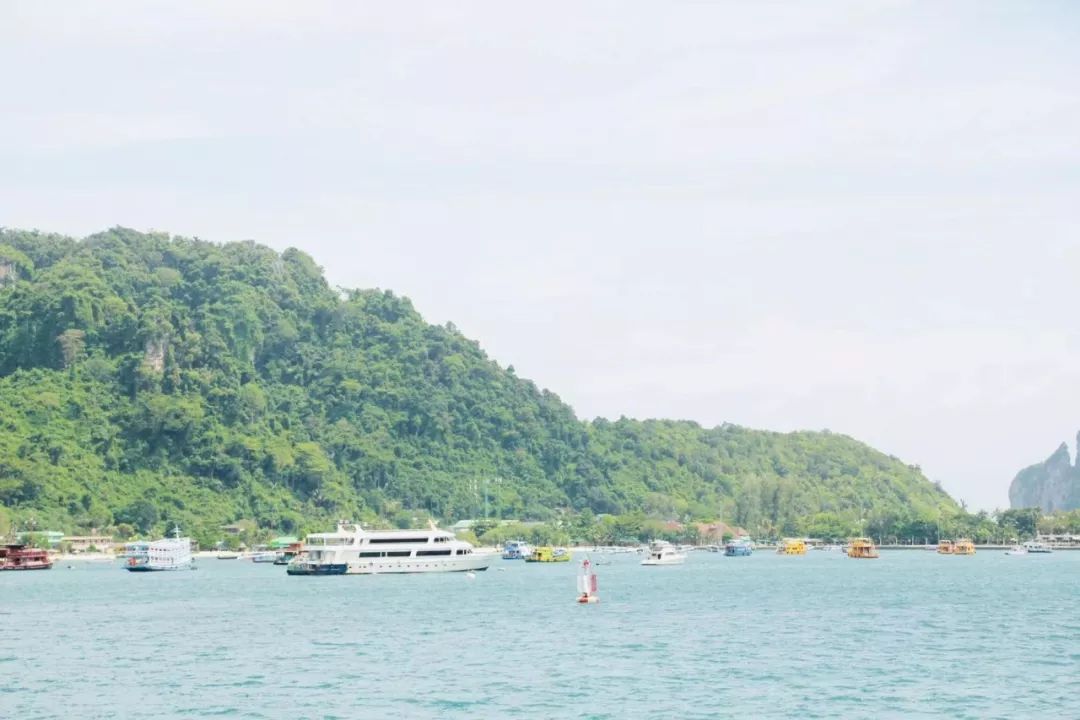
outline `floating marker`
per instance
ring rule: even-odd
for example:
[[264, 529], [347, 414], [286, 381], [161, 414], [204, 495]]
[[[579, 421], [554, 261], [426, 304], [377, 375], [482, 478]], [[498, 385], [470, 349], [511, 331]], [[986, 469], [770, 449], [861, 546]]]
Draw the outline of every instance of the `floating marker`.
[[597, 577], [590, 562], [587, 558], [583, 561], [578, 575], [577, 584], [579, 595], [577, 601], [580, 604], [590, 604], [599, 602]]

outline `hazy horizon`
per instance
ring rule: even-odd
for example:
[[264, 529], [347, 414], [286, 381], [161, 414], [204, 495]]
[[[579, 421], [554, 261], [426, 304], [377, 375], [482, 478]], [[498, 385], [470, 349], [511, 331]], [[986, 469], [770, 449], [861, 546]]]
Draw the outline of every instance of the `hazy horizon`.
[[1043, 460], [1080, 428], [1080, 343], [1073, 328], [1080, 246], [1074, 239], [1080, 168], [1077, 10], [1068, 3], [914, 2], [743, 5], [594, 3], [547, 15], [492, 3], [388, 7], [341, 3], [120, 3], [68, 6], [63, 15], [28, 1], [0, 7], [0, 59], [11, 72], [0, 121], [0, 224], [84, 236], [119, 224], [224, 242], [243, 239], [308, 251], [338, 286], [386, 288], [409, 297], [429, 322], [454, 324], [502, 364], [558, 394], [582, 417], [657, 417], [785, 431], [831, 429], [915, 464], [972, 508], [1007, 507], [1007, 486], [1018, 469]]

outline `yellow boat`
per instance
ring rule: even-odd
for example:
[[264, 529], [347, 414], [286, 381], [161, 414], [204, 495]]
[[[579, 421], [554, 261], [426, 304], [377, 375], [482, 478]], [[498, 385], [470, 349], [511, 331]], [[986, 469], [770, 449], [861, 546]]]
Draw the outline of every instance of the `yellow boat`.
[[867, 538], [857, 538], [850, 542], [847, 553], [848, 557], [860, 559], [874, 559], [879, 557], [878, 550], [871, 540]]
[[937, 552], [940, 554], [945, 554], [949, 555], [954, 554], [955, 547], [952, 541], [948, 540], [940, 540], [938, 545]]
[[952, 554], [957, 555], [972, 555], [976, 554], [976, 549], [971, 539], [959, 539], [954, 543]]
[[807, 549], [804, 540], [788, 538], [782, 540], [777, 550], [777, 554], [790, 555], [806, 555]]
[[546, 563], [553, 562], [569, 562], [572, 556], [571, 552], [565, 548], [560, 547], [542, 546], [537, 546], [531, 554], [525, 557], [525, 562], [542, 562]]

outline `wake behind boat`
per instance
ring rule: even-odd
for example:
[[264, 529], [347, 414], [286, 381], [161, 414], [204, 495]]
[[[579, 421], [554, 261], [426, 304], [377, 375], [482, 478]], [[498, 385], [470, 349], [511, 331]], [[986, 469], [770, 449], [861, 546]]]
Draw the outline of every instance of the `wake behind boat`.
[[471, 543], [456, 539], [452, 533], [434, 528], [420, 530], [366, 531], [358, 523], [340, 523], [336, 532], [311, 534], [306, 539], [302, 553], [287, 566], [288, 575], [325, 575], [484, 571], [499, 554], [487, 551], [476, 551]]

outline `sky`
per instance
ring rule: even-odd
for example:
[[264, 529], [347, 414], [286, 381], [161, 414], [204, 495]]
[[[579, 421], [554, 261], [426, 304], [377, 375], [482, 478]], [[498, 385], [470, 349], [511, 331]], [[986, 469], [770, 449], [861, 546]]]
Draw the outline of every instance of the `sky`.
[[1042, 460], [1080, 429], [1080, 236], [1080, 7], [1071, 2], [899, 2], [555, 2], [537, 6], [500, 2], [41, 2], [16, 0], [0, 4], [0, 225], [85, 235], [118, 225], [222, 241], [247, 239], [310, 253], [338, 286], [387, 288], [409, 297], [431, 323], [451, 321], [501, 363], [559, 394], [582, 417], [666, 417], [778, 430], [826, 429], [851, 435], [915, 465], [972, 508], [1007, 507], [1007, 486], [1019, 468]]

